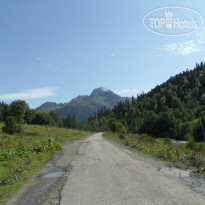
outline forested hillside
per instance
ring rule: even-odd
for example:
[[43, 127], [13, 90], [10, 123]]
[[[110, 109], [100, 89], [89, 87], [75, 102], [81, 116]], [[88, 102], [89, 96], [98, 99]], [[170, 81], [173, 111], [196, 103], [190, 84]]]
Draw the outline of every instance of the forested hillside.
[[[164, 83], [157, 86], [146, 94], [144, 92], [131, 100], [128, 99], [119, 103], [112, 109], [101, 107], [96, 114], [88, 119], [88, 123], [84, 123], [78, 122], [78, 117], [74, 113], [82, 115], [81, 108], [84, 110], [84, 114], [88, 115], [89, 113], [90, 99], [94, 98], [99, 100], [98, 104], [104, 104], [108, 103], [112, 104], [119, 99], [115, 94], [108, 90], [101, 90], [104, 88], [101, 88], [94, 90], [90, 97], [84, 96], [73, 100], [69, 103], [78, 106], [78, 108], [64, 117], [63, 119], [59, 118], [58, 114], [53, 111], [48, 113], [42, 112], [38, 112], [29, 108], [24, 101], [15, 101], [9, 105], [0, 102], [0, 121], [6, 122], [10, 116], [16, 118], [16, 109], [21, 110], [21, 114], [22, 122], [32, 124], [48, 125], [97, 131], [103, 131], [108, 130], [132, 133], [146, 133], [155, 137], [168, 137], [179, 140], [188, 140], [193, 139], [196, 141], [204, 141], [205, 121], [205, 63], [200, 63], [192, 70], [187, 70], [171, 78]], [[86, 105], [86, 100], [88, 100]]]
[[205, 63], [201, 63], [196, 65], [196, 67], [192, 70], [187, 70], [171, 78], [164, 83], [156, 87], [146, 94], [142, 93], [135, 98], [133, 97], [130, 103], [127, 99], [125, 102], [121, 102], [111, 110], [101, 109], [96, 116], [89, 118], [89, 123], [97, 129], [102, 130], [110, 129], [115, 131], [117, 123], [121, 123], [124, 125], [128, 132], [135, 133], [146, 133], [156, 137], [170, 137], [175, 139], [188, 140], [193, 138], [197, 141], [204, 141], [205, 115]]
[[48, 113], [41, 111], [37, 112], [36, 110], [32, 109], [30, 109], [28, 105], [25, 101], [19, 100], [15, 100], [17, 101], [14, 101], [10, 104], [9, 105], [3, 102], [0, 102], [0, 122], [4, 122], [6, 128], [4, 131], [11, 134], [18, 132], [22, 132], [20, 128], [22, 124], [27, 124], [40, 125], [51, 126], [69, 128], [83, 130], [90, 130], [89, 124], [85, 123], [79, 122], [76, 116], [77, 115], [72, 115], [70, 114], [65, 118], [60, 119], [58, 115], [58, 114], [53, 111], [52, 111]]

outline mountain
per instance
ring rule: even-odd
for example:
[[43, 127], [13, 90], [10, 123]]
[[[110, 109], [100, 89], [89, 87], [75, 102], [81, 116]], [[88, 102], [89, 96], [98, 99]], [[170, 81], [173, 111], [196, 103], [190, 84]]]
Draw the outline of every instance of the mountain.
[[105, 88], [101, 87], [100, 88], [94, 89], [90, 96], [90, 98], [99, 104], [101, 104], [101, 105], [106, 107], [110, 109], [112, 109], [114, 106], [115, 105], [121, 101], [123, 101], [127, 98], [123, 98], [109, 90]]
[[121, 101], [125, 101], [126, 98], [122, 97], [103, 87], [99, 87], [99, 88], [93, 90], [90, 96], [86, 95], [80, 95], [73, 99], [68, 103], [62, 103], [58, 104], [53, 102], [47, 102], [40, 106], [40, 107], [36, 108], [37, 111], [42, 111], [47, 112], [54, 111], [59, 114], [60, 119], [61, 118], [66, 118], [68, 115], [68, 113], [71, 113], [71, 115], [76, 115], [79, 121], [86, 122], [88, 118], [98, 111], [98, 109], [99, 109], [105, 106], [107, 108], [112, 109], [115, 105]]
[[54, 102], [47, 102], [45, 103], [40, 106], [36, 108], [36, 111], [40, 112], [38, 111], [43, 111], [48, 113], [57, 109], [59, 109], [64, 107], [69, 103], [63, 103], [65, 104], [61, 103], [58, 104]]

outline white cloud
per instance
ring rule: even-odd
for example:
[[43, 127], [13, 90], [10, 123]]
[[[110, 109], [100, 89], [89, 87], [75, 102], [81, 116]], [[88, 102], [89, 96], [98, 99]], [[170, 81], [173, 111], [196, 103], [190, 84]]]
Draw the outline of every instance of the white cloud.
[[137, 89], [124, 89], [116, 91], [117, 94], [121, 94], [132, 93], [136, 93], [140, 91]]
[[205, 43], [205, 28], [204, 26], [201, 30], [196, 33], [196, 38], [198, 43], [200, 44], [201, 42], [201, 44]]
[[167, 44], [158, 49], [158, 51], [163, 52], [165, 51], [169, 53], [169, 55], [186, 55], [196, 53], [202, 51], [203, 47], [204, 47], [203, 44], [205, 44], [205, 27], [204, 27], [194, 35], [194, 39], [187, 40], [182, 42], [176, 42]]
[[162, 46], [162, 50], [169, 52], [170, 52], [170, 54], [174, 55], [176, 54], [185, 55], [198, 52], [201, 51], [201, 45], [196, 42], [197, 41], [192, 40], [188, 40], [188, 41], [172, 43], [168, 44], [163, 47]]
[[51, 87], [46, 87], [42, 88], [28, 90], [25, 90], [21, 92], [17, 93], [1, 94], [0, 95], [0, 100], [9, 100], [26, 99], [36, 99], [40, 98], [53, 96], [57, 94], [56, 93], [57, 88]]

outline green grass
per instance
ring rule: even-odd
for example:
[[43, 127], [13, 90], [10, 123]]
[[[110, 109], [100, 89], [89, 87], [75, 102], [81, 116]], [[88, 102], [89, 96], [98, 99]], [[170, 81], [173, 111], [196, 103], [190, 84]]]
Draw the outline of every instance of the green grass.
[[168, 139], [155, 139], [150, 136], [146, 135], [141, 135], [143, 136], [137, 135], [127, 134], [124, 139], [120, 139], [118, 133], [107, 132], [103, 134], [103, 136], [116, 142], [130, 147], [138, 151], [139, 151], [150, 154], [158, 158], [175, 163], [179, 165], [180, 164], [184, 167], [195, 167], [200, 174], [205, 175], [205, 153], [204, 144], [200, 143], [195, 143], [193, 147], [191, 149], [189, 144], [185, 144], [173, 143]]
[[[52, 157], [56, 150], [61, 149], [62, 144], [69, 141], [76, 140], [91, 134], [90, 132], [69, 129], [50, 127], [34, 125], [23, 125], [23, 132], [19, 134], [12, 135], [4, 134], [1, 129], [4, 124], [0, 123], [0, 202], [3, 201], [15, 191], [24, 183], [28, 180], [28, 178], [41, 169]], [[50, 142], [48, 141], [53, 138], [55, 142]]]

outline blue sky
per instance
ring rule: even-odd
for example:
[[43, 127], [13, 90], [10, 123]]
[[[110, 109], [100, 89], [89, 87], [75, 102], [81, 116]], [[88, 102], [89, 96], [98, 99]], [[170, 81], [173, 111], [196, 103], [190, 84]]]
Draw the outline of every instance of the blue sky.
[[78, 95], [91, 93], [93, 89], [102, 86], [112, 90], [122, 96], [135, 96], [142, 91], [146, 92], [165, 81], [170, 77], [188, 68], [193, 69], [196, 62], [205, 61], [205, 31], [204, 27], [192, 34], [181, 36], [164, 36], [155, 34], [146, 29], [143, 24], [143, 18], [150, 11], [157, 8], [171, 5], [189, 7], [205, 15], [205, 5], [203, 0], [194, 1], [188, 0], [179, 4], [179, 1], [154, 1], [146, 0], [142, 1], [130, 0], [36, 0], [0, 0], [0, 69], [1, 73], [0, 94], [0, 100], [9, 103], [16, 99], [25, 99], [32, 109], [47, 101], [56, 102], [67, 102]]

